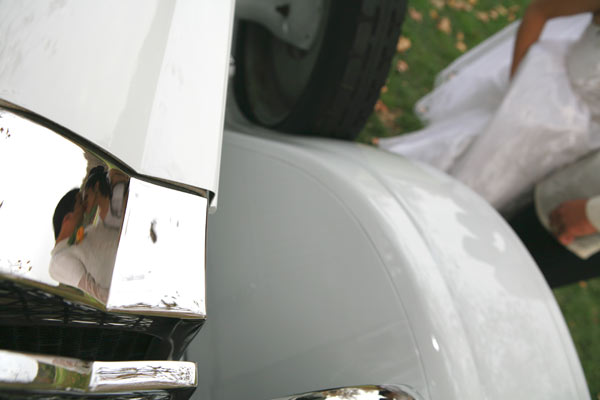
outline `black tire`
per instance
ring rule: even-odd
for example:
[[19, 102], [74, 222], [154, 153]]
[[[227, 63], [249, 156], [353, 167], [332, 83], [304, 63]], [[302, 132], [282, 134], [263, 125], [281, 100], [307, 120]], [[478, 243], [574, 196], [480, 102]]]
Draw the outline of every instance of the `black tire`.
[[[352, 140], [358, 135], [372, 111], [388, 73], [406, 10], [406, 0], [328, 0], [314, 48], [306, 52], [284, 43], [258, 24], [245, 21], [239, 23], [235, 49], [236, 71], [234, 79], [234, 89], [237, 101], [242, 111], [250, 120], [262, 125], [286, 132], [330, 137]], [[299, 78], [289, 72], [295, 62], [304, 64]], [[288, 73], [282, 74], [282, 63], [287, 63]]]

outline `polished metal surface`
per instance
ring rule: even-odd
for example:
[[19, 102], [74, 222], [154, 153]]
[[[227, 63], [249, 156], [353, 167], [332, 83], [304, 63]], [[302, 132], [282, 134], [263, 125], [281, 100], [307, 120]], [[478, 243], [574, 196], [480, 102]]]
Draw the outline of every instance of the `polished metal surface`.
[[191, 362], [175, 361], [135, 361], [113, 362], [87, 362], [72, 358], [45, 356], [12, 352], [0, 350], [0, 391], [11, 390], [30, 390], [74, 393], [92, 393], [137, 392], [186, 388], [195, 388], [197, 379], [195, 364]]
[[239, 19], [249, 20], [257, 23], [268, 29], [273, 35], [285, 42], [304, 50], [309, 50], [315, 40], [323, 14], [324, 0], [237, 0], [235, 7], [235, 17]]
[[88, 144], [76, 144], [76, 135], [71, 135], [70, 140], [49, 129], [13, 113], [0, 109], [0, 274], [21, 282], [52, 287], [52, 291], [108, 310], [193, 318], [205, 317], [204, 294], [205, 235], [208, 202], [206, 198], [143, 180], [124, 164]]
[[415, 394], [414, 391], [404, 386], [396, 385], [366, 385], [364, 386], [346, 387], [306, 393], [278, 399], [276, 400], [418, 400], [422, 398]]
[[186, 314], [192, 317], [205, 315], [204, 290], [204, 252], [207, 206], [207, 199], [198, 196], [168, 189], [146, 182], [131, 177], [129, 189], [129, 197], [121, 239], [111, 283], [111, 289], [107, 304], [108, 310], [127, 310], [134, 311], [151, 309], [158, 313]]

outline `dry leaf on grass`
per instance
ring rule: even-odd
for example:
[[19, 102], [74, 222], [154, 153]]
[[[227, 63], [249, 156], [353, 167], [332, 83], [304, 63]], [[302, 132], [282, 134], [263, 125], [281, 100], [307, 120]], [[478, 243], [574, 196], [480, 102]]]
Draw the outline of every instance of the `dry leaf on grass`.
[[397, 44], [397, 48], [396, 46], [397, 51], [401, 53], [405, 52], [409, 49], [411, 48], [411, 40], [403, 36], [401, 36], [398, 41]]
[[451, 8], [458, 10], [472, 11], [472, 5], [469, 3], [463, 0], [447, 0], [447, 5]]
[[381, 94], [389, 92], [388, 91], [388, 87], [385, 85], [381, 87], [380, 92]]
[[515, 20], [516, 18], [515, 14], [511, 13], [510, 12], [507, 18], [508, 21], [511, 22]]
[[405, 60], [398, 60], [398, 61], [396, 64], [396, 70], [401, 73], [408, 71], [409, 67]]
[[432, 9], [429, 12], [429, 14], [430, 18], [436, 20], [434, 19], [438, 19], [439, 15], [437, 11], [438, 10]]
[[481, 21], [484, 22], [489, 22], [489, 16], [486, 12], [480, 11], [476, 13], [476, 18]]
[[495, 7], [495, 9], [498, 13], [498, 14], [502, 16], [506, 16], [508, 14], [508, 10], [502, 5], [499, 5]]
[[374, 107], [374, 111], [377, 113], [389, 113], [389, 110], [387, 106], [381, 99], [378, 99]]
[[421, 13], [414, 8], [410, 6], [409, 11], [409, 15], [411, 18], [417, 22], [421, 22], [423, 18], [422, 13]]
[[473, 5], [473, 6], [477, 4], [477, 0], [468, 0], [469, 2], [469, 4]]
[[494, 20], [498, 18], [499, 15], [497, 11], [495, 10], [490, 10], [489, 13], [489, 17]]
[[464, 33], [462, 32], [458, 32], [456, 35], [456, 39], [459, 41], [464, 41]]
[[455, 46], [459, 51], [464, 52], [468, 49], [467, 48], [466, 44], [462, 41], [458, 41]]
[[452, 30], [451, 23], [450, 19], [447, 17], [442, 17], [438, 23], [437, 26], [438, 29], [446, 34], [450, 34]]
[[445, 1], [443, 0], [430, 0], [430, 3], [435, 7], [438, 9], [440, 9], [444, 7], [445, 3]]
[[384, 103], [379, 100], [376, 105], [375, 110], [377, 116], [384, 126], [385, 126], [389, 129], [395, 131], [399, 129], [396, 123], [396, 119], [402, 115], [403, 113], [401, 109], [394, 109], [390, 110]]

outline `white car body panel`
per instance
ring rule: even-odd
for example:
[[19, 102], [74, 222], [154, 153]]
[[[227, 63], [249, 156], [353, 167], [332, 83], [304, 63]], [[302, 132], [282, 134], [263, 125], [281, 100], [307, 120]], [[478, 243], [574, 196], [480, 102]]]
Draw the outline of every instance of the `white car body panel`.
[[[189, 350], [189, 358], [198, 363], [200, 381], [194, 397], [206, 399], [265, 399], [335, 387], [369, 384], [401, 384], [410, 386], [427, 399], [589, 399], [584, 376], [564, 321], [550, 290], [534, 262], [512, 230], [491, 207], [465, 187], [441, 173], [375, 149], [351, 143], [283, 136], [256, 128], [233, 116], [225, 136], [219, 211], [209, 219], [206, 282], [208, 320]], [[233, 0], [169, 0], [44, 2], [9, 0], [0, 1], [0, 99], [54, 121], [114, 155], [141, 174], [217, 193], [233, 8]]]
[[[235, 123], [225, 134], [219, 211], [208, 222], [207, 297], [208, 321], [189, 350], [189, 358], [199, 363], [200, 384], [195, 398], [225, 399], [232, 398], [264, 399], [325, 388], [362, 384], [404, 384], [417, 390], [426, 399], [589, 399], [585, 380], [569, 333], [552, 294], [529, 254], [509, 226], [488, 204], [464, 186], [438, 172], [393, 155], [361, 145], [324, 140], [285, 137]], [[237, 133], [252, 131], [260, 137]]]
[[0, 98], [49, 119], [98, 145], [141, 174], [217, 192], [219, 162], [233, 13], [233, 0], [156, 0], [118, 1], [67, 0], [60, 2], [4, 0], [0, 5]]

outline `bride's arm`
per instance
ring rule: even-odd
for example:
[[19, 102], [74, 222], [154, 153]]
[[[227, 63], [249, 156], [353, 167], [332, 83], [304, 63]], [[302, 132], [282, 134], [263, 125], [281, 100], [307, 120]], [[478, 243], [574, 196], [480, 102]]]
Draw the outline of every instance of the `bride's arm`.
[[531, 45], [537, 41], [542, 31], [547, 20], [557, 17], [571, 15], [588, 12], [594, 12], [600, 10], [600, 0], [533, 0], [527, 9], [523, 18], [516, 37], [512, 63], [509, 76], [513, 76], [523, 58]]

